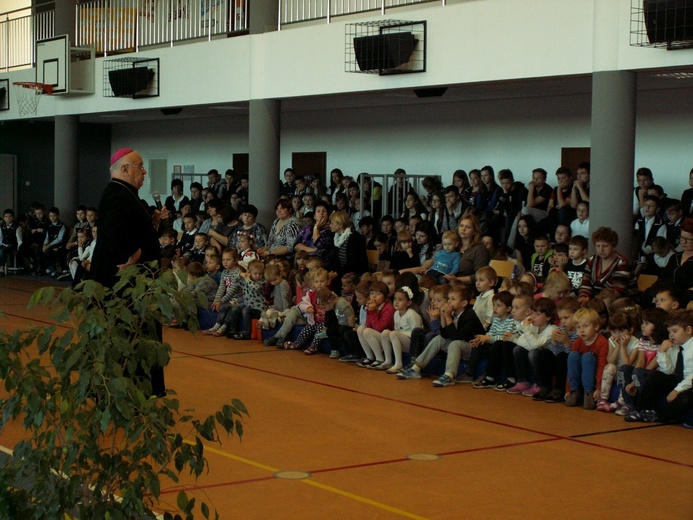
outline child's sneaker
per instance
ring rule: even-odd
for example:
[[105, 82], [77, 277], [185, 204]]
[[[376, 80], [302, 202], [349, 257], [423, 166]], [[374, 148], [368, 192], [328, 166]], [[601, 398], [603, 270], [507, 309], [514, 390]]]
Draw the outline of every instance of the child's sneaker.
[[455, 378], [455, 381], [461, 383], [466, 384], [470, 384], [474, 382], [474, 377], [465, 373], [463, 373], [463, 374]]
[[386, 373], [389, 374], [396, 374], [402, 371], [403, 371], [403, 367], [401, 366], [394, 365], [386, 370]]
[[506, 391], [508, 394], [515, 395], [521, 394], [531, 388], [529, 384], [525, 382], [518, 382], [513, 386], [507, 389]]
[[526, 390], [522, 392], [522, 395], [528, 397], [533, 397], [540, 391], [540, 387], [536, 384], [533, 384], [531, 387]]
[[625, 417], [625, 422], [656, 422], [658, 418], [655, 410], [643, 410], [641, 411], [634, 411]]
[[217, 331], [218, 331], [221, 326], [220, 324], [216, 324], [211, 328], [203, 331], [203, 334], [208, 335], [212, 335]]
[[339, 350], [331, 350], [329, 357], [331, 359], [338, 359], [340, 358], [340, 354]]
[[597, 407], [596, 406], [595, 400], [592, 393], [591, 392], [587, 392], [584, 396], [583, 404], [583, 408], [587, 410], [593, 410]]
[[496, 384], [495, 380], [491, 380], [485, 377], [478, 381], [475, 381], [472, 385], [473, 388], [478, 389], [484, 389], [493, 388], [497, 385]]
[[568, 396], [565, 400], [565, 406], [569, 407], [573, 407], [577, 406], [580, 397], [580, 393], [577, 391], [571, 391]]
[[339, 360], [340, 362], [347, 363], [358, 363], [360, 359], [356, 356], [352, 354], [348, 354], [344, 356], [342, 356]]
[[547, 387], [543, 387], [545, 388], [540, 388], [538, 392], [533, 396], [533, 400], [536, 401], [545, 401], [549, 395], [551, 390]]
[[408, 379], [421, 379], [421, 373], [418, 371], [414, 370], [414, 368], [409, 368], [397, 374], [396, 378], [405, 380]]
[[559, 389], [555, 388], [550, 391], [546, 398], [544, 402], [552, 404], [557, 403], [565, 403], [564, 393]]
[[227, 328], [226, 325], [221, 325], [217, 330], [212, 333], [213, 336], [217, 337], [221, 337], [225, 336]]
[[616, 410], [612, 410], [612, 409], [610, 405], [606, 399], [600, 399], [597, 404], [596, 406], [596, 410], [602, 412], [609, 413], [611, 412]]
[[633, 406], [626, 405], [622, 405], [619, 409], [615, 411], [615, 415], [620, 416], [624, 416], [624, 417], [629, 415], [635, 411]]
[[447, 374], [444, 374], [437, 379], [432, 382], [433, 386], [438, 387], [443, 387], [454, 386], [455, 384], [455, 380]]
[[513, 380], [507, 380], [503, 383], [498, 383], [494, 386], [494, 390], [501, 392], [508, 392], [506, 391], [514, 386], [515, 386], [516, 382]]

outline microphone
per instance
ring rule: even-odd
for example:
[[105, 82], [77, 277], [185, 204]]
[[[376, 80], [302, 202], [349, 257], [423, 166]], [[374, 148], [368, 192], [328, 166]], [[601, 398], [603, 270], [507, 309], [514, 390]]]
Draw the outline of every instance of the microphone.
[[162, 209], [161, 196], [161, 194], [157, 191], [153, 192], [152, 191], [152, 196], [155, 202], [155, 204], [158, 209]]

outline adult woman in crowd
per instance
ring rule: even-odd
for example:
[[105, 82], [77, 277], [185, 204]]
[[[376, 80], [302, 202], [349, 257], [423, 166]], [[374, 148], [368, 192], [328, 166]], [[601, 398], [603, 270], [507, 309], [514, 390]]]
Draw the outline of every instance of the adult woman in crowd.
[[458, 188], [460, 197], [463, 197], [466, 189], [470, 186], [469, 179], [466, 170], [459, 169], [454, 172], [452, 178], [452, 184]]
[[618, 234], [609, 227], [601, 227], [593, 233], [591, 238], [597, 253], [588, 259], [579, 293], [579, 301], [584, 305], [591, 299], [605, 289], [613, 289], [622, 295], [626, 294], [632, 275], [631, 265], [626, 257], [617, 252], [616, 248], [619, 240]]
[[500, 195], [502, 191], [500, 187], [496, 182], [492, 166], [485, 166], [481, 171], [480, 178], [481, 182], [475, 202], [475, 206], [479, 212], [483, 232], [487, 232], [494, 216], [494, 211], [498, 203]]
[[411, 191], [406, 195], [404, 203], [405, 207], [401, 217], [408, 221], [409, 218], [413, 216], [420, 216], [421, 220], [426, 220], [428, 216], [428, 212], [419, 195], [415, 191]]
[[264, 248], [267, 242], [267, 231], [265, 227], [256, 221], [258, 213], [257, 207], [249, 204], [240, 208], [240, 223], [234, 230], [229, 247], [236, 247], [237, 231], [243, 231], [253, 238], [253, 245], [257, 248]]
[[336, 204], [336, 198], [338, 194], [346, 193], [346, 189], [343, 185], [344, 176], [341, 170], [335, 167], [330, 173], [330, 193], [332, 200], [333, 205]]
[[324, 201], [317, 201], [314, 207], [314, 216], [315, 224], [312, 226], [306, 226], [299, 231], [294, 244], [294, 251], [304, 251], [312, 255], [318, 256], [323, 259], [325, 265], [329, 265], [334, 255], [334, 250], [333, 233], [330, 228], [330, 209], [329, 204]]
[[466, 284], [475, 284], [475, 272], [482, 267], [488, 265], [491, 259], [490, 254], [488, 250], [481, 241], [482, 235], [480, 225], [476, 216], [470, 213], [465, 213], [460, 219], [458, 225], [458, 233], [460, 237], [460, 252], [461, 254], [458, 273], [455, 275], [446, 275], [445, 277], [449, 280], [455, 279], [460, 282]]
[[443, 228], [443, 224], [445, 217], [445, 199], [442, 191], [432, 194], [431, 199], [431, 209], [428, 215], [428, 219], [438, 235], [442, 234]]
[[265, 247], [258, 249], [258, 254], [263, 257], [271, 255], [277, 257], [291, 257], [293, 254], [293, 247], [299, 231], [299, 221], [293, 216], [291, 202], [286, 199], [279, 199], [275, 205], [275, 210], [276, 218], [270, 229]]
[[[231, 245], [232, 236], [235, 241], [235, 231], [238, 226], [238, 222], [236, 219], [235, 212], [230, 206], [226, 205], [217, 198], [210, 207], [210, 211], [211, 219], [210, 226], [207, 232], [210, 238], [210, 244], [216, 247], [220, 252]], [[211, 214], [212, 210], [214, 215]]]
[[481, 186], [481, 182], [480, 171], [476, 169], [469, 171], [469, 185], [463, 191], [462, 198], [469, 204], [475, 207], [476, 199], [479, 192]]
[[348, 214], [344, 211], [336, 211], [330, 216], [329, 223], [331, 232], [333, 236], [333, 243], [336, 253], [332, 263], [328, 267], [337, 272], [338, 276], [332, 281], [336, 293], [341, 294], [336, 290], [341, 288], [341, 277], [348, 273], [357, 273], [359, 275], [368, 271], [369, 265], [366, 249], [366, 242], [364, 237], [353, 229], [351, 221]]
[[166, 207], [171, 215], [175, 217], [176, 211], [182, 209], [182, 207], [190, 202], [190, 200], [187, 196], [183, 194], [183, 181], [180, 179], [173, 179], [170, 186], [171, 186], [172, 195], [169, 195], [165, 200], [164, 206]]
[[680, 244], [682, 251], [677, 253], [669, 259], [663, 275], [663, 279], [674, 282], [678, 288], [684, 289], [693, 290], [693, 218], [686, 219], [681, 227]]

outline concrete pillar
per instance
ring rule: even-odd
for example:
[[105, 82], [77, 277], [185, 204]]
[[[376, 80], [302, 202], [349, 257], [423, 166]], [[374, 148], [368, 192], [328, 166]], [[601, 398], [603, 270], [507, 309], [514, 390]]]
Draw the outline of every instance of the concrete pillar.
[[252, 7], [249, 11], [249, 30], [250, 34], [259, 34], [278, 30], [279, 3], [275, 0], [253, 0]]
[[258, 221], [267, 226], [275, 219], [274, 206], [278, 197], [280, 158], [280, 101], [274, 100], [260, 99], [262, 100], [250, 100], [249, 105], [249, 201], [258, 207]]
[[54, 203], [60, 209], [62, 220], [69, 225], [74, 224], [74, 214], [78, 204], [79, 190], [79, 155], [78, 140], [79, 118], [73, 115], [55, 115], [55, 135], [54, 142], [55, 146], [54, 159]]
[[590, 232], [601, 226], [608, 226], [615, 230], [619, 237], [619, 252], [629, 257], [631, 256], [633, 236], [632, 201], [635, 143], [636, 105], [636, 74], [628, 71], [604, 71], [593, 73], [592, 91], [591, 140], [590, 220]]

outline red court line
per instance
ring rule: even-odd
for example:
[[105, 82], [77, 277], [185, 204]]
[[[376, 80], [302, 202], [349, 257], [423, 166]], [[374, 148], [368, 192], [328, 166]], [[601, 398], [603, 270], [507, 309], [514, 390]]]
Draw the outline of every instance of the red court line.
[[525, 427], [519, 426], [479, 417], [402, 400], [361, 391], [290, 375], [259, 368], [251, 367], [228, 361], [180, 351], [175, 352], [187, 355], [191, 357], [203, 359], [240, 368], [312, 384], [374, 398], [388, 401], [455, 416], [535, 434], [545, 436], [555, 440], [564, 440], [618, 452], [661, 462], [692, 468], [693, 465], [681, 462], [603, 445], [569, 437], [540, 431]]
[[160, 495], [176, 493], [182, 491], [189, 491], [200, 490], [231, 486], [262, 481], [274, 480], [277, 478], [273, 476], [262, 477], [237, 481], [223, 482], [212, 484], [189, 486], [179, 486], [169, 489], [161, 491]]

